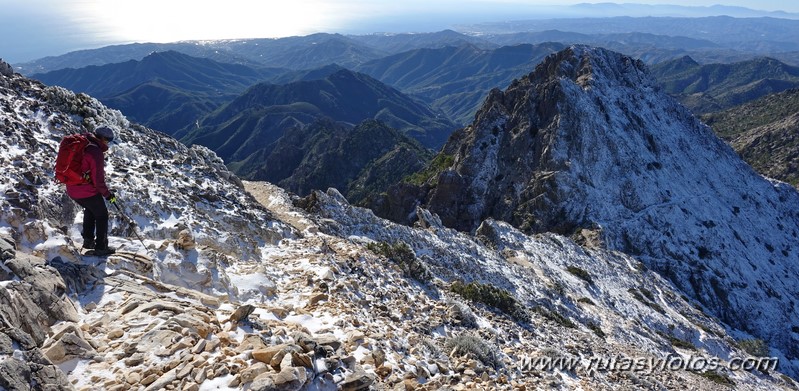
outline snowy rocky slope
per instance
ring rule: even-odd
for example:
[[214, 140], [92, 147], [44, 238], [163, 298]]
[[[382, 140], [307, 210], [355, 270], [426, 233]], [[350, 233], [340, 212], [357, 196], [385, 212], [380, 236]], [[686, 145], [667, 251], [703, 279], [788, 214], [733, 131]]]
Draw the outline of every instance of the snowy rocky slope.
[[[751, 356], [720, 325], [670, 283], [632, 257], [555, 234], [528, 236], [508, 224], [488, 219], [471, 235], [445, 228], [436, 216], [418, 208], [419, 224], [412, 228], [377, 218], [368, 210], [352, 206], [334, 189], [299, 199], [268, 183], [241, 183], [207, 149], [185, 147], [160, 133], [127, 122], [125, 118], [88, 97], [44, 86], [15, 74], [0, 76], [0, 168], [0, 255], [0, 389], [154, 390], [445, 389], [566, 389], [601, 390], [634, 389], [796, 389], [797, 383], [775, 370], [731, 370], [726, 365], [737, 358]], [[51, 177], [52, 166], [59, 137], [104, 123], [117, 128], [120, 141], [109, 154], [109, 176], [135, 225], [114, 213], [111, 243], [123, 249], [107, 259], [77, 256], [80, 215]], [[679, 364], [690, 357], [719, 362], [718, 367], [655, 369], [588, 365], [591, 359], [642, 359]], [[574, 368], [523, 368], [525, 358], [582, 358]]]
[[[799, 375], [799, 245], [799, 194], [792, 186], [762, 178], [704, 125], [659, 88], [640, 61], [604, 49], [575, 46], [546, 58], [532, 73], [512, 83], [505, 91], [493, 90], [475, 117], [475, 122], [452, 136], [436, 161], [451, 162], [426, 182], [421, 203], [441, 217], [445, 225], [472, 232], [486, 217], [506, 221], [526, 232], [558, 232], [578, 238], [584, 234], [596, 235], [605, 247], [632, 255], [677, 285], [682, 292], [699, 302], [730, 328], [767, 341], [785, 360], [786, 370]], [[396, 205], [407, 195], [417, 189], [393, 192]], [[406, 208], [392, 215], [405, 216], [411, 209]]]

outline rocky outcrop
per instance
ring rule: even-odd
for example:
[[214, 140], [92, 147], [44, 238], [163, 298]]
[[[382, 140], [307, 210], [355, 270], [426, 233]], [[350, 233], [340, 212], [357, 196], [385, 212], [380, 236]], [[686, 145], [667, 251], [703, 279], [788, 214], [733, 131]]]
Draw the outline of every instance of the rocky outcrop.
[[[785, 185], [761, 178], [707, 127], [658, 87], [642, 62], [607, 50], [577, 45], [548, 57], [533, 72], [513, 82], [505, 91], [492, 90], [472, 124], [453, 135], [435, 161], [448, 161], [419, 188], [406, 188], [388, 198], [403, 209], [382, 214], [393, 217], [410, 217], [418, 204], [439, 215], [445, 226], [472, 233], [487, 218], [505, 221], [527, 233], [554, 232], [572, 236], [588, 230], [598, 234], [596, 242], [638, 257], [649, 267], [669, 277], [687, 295], [700, 301], [711, 313], [737, 329], [768, 341], [789, 359], [799, 358], [796, 330], [799, 285], [792, 276], [799, 273], [799, 248], [795, 243], [799, 228], [799, 192]], [[413, 199], [412, 194], [425, 189], [424, 197]]]
[[7, 77], [10, 77], [14, 75], [14, 71], [12, 66], [0, 58], [0, 75]]
[[[159, 132], [131, 123], [118, 112], [106, 108], [99, 101], [82, 94], [76, 94], [59, 87], [48, 87], [15, 74], [14, 78], [3, 78], [0, 87], [0, 143], [6, 153], [0, 154], [0, 165], [6, 169], [0, 180], [0, 219], [20, 236], [18, 242], [25, 251], [47, 259], [58, 257], [67, 262], [77, 263], [75, 249], [80, 247], [81, 239], [69, 237], [69, 230], [76, 222], [75, 217], [82, 212], [65, 194], [63, 186], [55, 182], [52, 169], [59, 141], [64, 135], [90, 131], [100, 124], [114, 128], [118, 139], [107, 154], [107, 183], [118, 190], [119, 208], [111, 208], [111, 236], [140, 238], [139, 249], [127, 249], [134, 253], [147, 247], [158, 248], [171, 254], [156, 265], [125, 259], [130, 269], [175, 285], [191, 286], [198, 289], [226, 291], [231, 287], [222, 280], [211, 278], [233, 259], [257, 259], [260, 255], [255, 239], [275, 243], [294, 234], [289, 227], [271, 219], [268, 212], [244, 192], [242, 182], [226, 168], [223, 161], [210, 150], [199, 146], [188, 147]], [[196, 219], [212, 222], [217, 227], [199, 231], [189, 225]], [[33, 248], [49, 240], [58, 246], [45, 250]], [[186, 254], [192, 254], [191, 261], [186, 261]]]
[[66, 376], [54, 363], [43, 346], [51, 331], [50, 327], [57, 322], [73, 322], [78, 320], [78, 314], [72, 302], [64, 296], [66, 292], [65, 285], [57, 270], [47, 264], [43, 259], [16, 252], [14, 242], [10, 237], [0, 236], [0, 245], [3, 264], [0, 268], [2, 277], [0, 281], [0, 387], [9, 391], [24, 390], [64, 390], [72, 388]]

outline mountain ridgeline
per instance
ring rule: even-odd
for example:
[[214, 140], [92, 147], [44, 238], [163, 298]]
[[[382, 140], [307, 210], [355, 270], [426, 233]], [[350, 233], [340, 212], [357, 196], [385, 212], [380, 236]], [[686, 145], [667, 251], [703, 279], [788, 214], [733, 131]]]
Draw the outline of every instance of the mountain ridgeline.
[[688, 56], [651, 66], [652, 74], [667, 92], [677, 97], [680, 102], [697, 114], [704, 114], [724, 110], [754, 100], [763, 96], [799, 87], [799, 67], [791, 66], [772, 58], [763, 57], [745, 61], [728, 64], [715, 63], [701, 65]]
[[441, 110], [457, 123], [463, 125], [470, 123], [488, 92], [498, 86], [506, 86], [514, 79], [523, 75], [548, 55], [564, 49], [565, 45], [556, 43], [520, 44], [488, 49], [471, 44], [412, 50], [365, 63], [357, 67], [357, 70], [396, 88], [427, 103], [432, 107]]
[[604, 49], [574, 46], [548, 57], [530, 74], [512, 83], [505, 91], [492, 90], [472, 124], [455, 133], [426, 169], [391, 189], [372, 206], [378, 214], [403, 222], [418, 204], [439, 215], [445, 226], [492, 236], [478, 228], [487, 217], [506, 221], [528, 233], [553, 231], [584, 239], [594, 236], [603, 245], [638, 257], [650, 268], [661, 273], [726, 324], [766, 340], [789, 359], [799, 358], [797, 312], [799, 260], [799, 210], [799, 193], [787, 184], [770, 182], [756, 173], [707, 127], [658, 86], [642, 62]]
[[702, 120], [714, 129], [717, 134], [732, 145], [742, 158], [763, 175], [783, 181], [799, 187], [799, 89], [792, 89], [776, 94], [772, 94], [751, 102], [723, 111], [702, 116]]
[[282, 69], [260, 67], [256, 68], [243, 65], [218, 62], [210, 59], [194, 57], [174, 51], [152, 53], [139, 61], [133, 60], [99, 66], [89, 66], [77, 69], [68, 68], [32, 76], [48, 85], [58, 85], [73, 91], [86, 93], [102, 101], [109, 106], [120, 110], [135, 121], [171, 134], [188, 125], [239, 95], [252, 85], [286, 71]]
[[314, 190], [332, 187], [340, 189], [350, 202], [361, 203], [401, 179], [423, 168], [432, 158], [433, 152], [412, 139], [376, 120], [367, 120], [355, 126], [337, 122], [324, 118], [305, 125], [300, 125], [288, 130], [269, 147], [261, 149], [242, 162], [230, 165], [234, 171], [247, 178], [271, 182], [297, 194], [306, 195]]
[[241, 167], [243, 175], [264, 178], [277, 176], [266, 172], [272, 168], [268, 166], [258, 168], [254, 164], [257, 160], [256, 156], [265, 157], [271, 155], [281, 137], [323, 118], [354, 125], [370, 119], [378, 120], [408, 136], [419, 141], [423, 146], [434, 149], [440, 147], [456, 127], [446, 116], [366, 75], [340, 69], [322, 79], [301, 81], [280, 85], [263, 83], [253, 86], [242, 95], [203, 119], [196, 129], [189, 128], [181, 140], [187, 143], [205, 145], [213, 150], [233, 167]]
[[[650, 64], [689, 55], [704, 62], [735, 62], [762, 56], [770, 56], [795, 65], [799, 64], [799, 44], [795, 38], [799, 32], [799, 21], [771, 17], [741, 18], [715, 16], [711, 17], [613, 17], [538, 19], [464, 26], [457, 32], [449, 30], [431, 33], [344, 35], [323, 33], [275, 39], [248, 39], [117, 45], [95, 49], [78, 51], [15, 65], [17, 70], [26, 74], [42, 73], [60, 69], [138, 60], [155, 51], [175, 50], [193, 56], [246, 65], [298, 69], [311, 69], [334, 63], [350, 68], [374, 60], [411, 50], [470, 44], [486, 49], [512, 45], [557, 42], [564, 44], [585, 44], [609, 48], [642, 59]], [[618, 8], [630, 11], [628, 6]], [[694, 10], [702, 7], [688, 7]]]

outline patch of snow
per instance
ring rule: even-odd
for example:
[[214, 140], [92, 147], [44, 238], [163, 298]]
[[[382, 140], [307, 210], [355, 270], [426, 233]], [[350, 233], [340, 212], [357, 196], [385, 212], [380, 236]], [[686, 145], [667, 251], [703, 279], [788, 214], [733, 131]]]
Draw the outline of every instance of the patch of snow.
[[290, 315], [285, 318], [283, 322], [297, 324], [305, 328], [312, 333], [316, 333], [331, 326], [331, 325], [335, 323], [335, 318], [326, 314], [318, 317], [306, 314], [301, 314], [299, 315]]
[[236, 376], [229, 374], [228, 375], [217, 377], [213, 379], [207, 380], [202, 383], [199, 388], [200, 391], [232, 391], [241, 390], [238, 387], [232, 388], [228, 386], [229, 382]]
[[361, 362], [367, 355], [371, 353], [371, 350], [366, 348], [362, 345], [359, 345], [356, 349], [356, 350], [351, 353], [353, 357], [355, 357], [357, 362]]

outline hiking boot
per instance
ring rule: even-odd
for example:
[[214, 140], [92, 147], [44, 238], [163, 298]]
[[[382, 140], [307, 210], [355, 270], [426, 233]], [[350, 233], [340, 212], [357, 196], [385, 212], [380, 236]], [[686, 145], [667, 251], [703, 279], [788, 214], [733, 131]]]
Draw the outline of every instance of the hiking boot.
[[93, 255], [98, 256], [106, 256], [111, 255], [115, 253], [115, 250], [107, 247], [105, 248], [98, 248], [93, 250]]
[[95, 241], [94, 239], [84, 239], [84, 242], [82, 248], [85, 249], [95, 249], [96, 246]]

